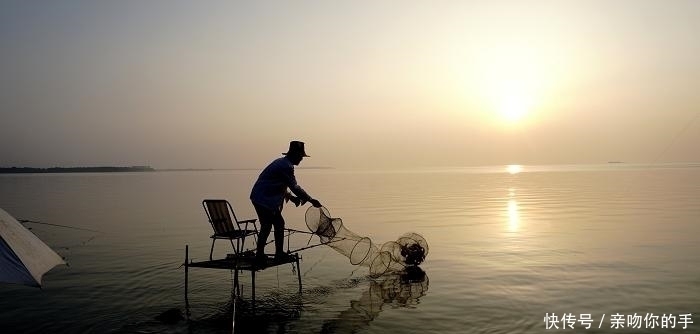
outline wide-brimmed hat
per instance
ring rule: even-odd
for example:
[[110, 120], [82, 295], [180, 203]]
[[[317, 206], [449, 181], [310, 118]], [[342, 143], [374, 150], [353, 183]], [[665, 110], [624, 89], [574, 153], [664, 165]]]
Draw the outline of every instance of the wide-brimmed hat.
[[289, 145], [289, 147], [288, 152], [284, 153], [281, 154], [286, 155], [292, 155], [296, 154], [303, 157], [310, 157], [310, 156], [306, 154], [304, 147], [304, 142], [298, 141], [291, 141]]

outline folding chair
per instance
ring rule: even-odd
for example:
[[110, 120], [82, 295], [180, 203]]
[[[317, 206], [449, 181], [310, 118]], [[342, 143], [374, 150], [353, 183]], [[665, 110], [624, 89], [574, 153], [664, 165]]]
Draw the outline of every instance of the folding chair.
[[[212, 244], [210, 254], [210, 261], [212, 259], [215, 241], [218, 239], [228, 239], [230, 242], [235, 254], [238, 255], [244, 250], [246, 237], [253, 236], [255, 242], [258, 231], [255, 223], [257, 219], [238, 221], [231, 205], [227, 200], [215, 199], [204, 199], [202, 204], [214, 231], [212, 237]], [[252, 224], [253, 229], [249, 229], [249, 224]], [[236, 244], [232, 243], [235, 239]]]

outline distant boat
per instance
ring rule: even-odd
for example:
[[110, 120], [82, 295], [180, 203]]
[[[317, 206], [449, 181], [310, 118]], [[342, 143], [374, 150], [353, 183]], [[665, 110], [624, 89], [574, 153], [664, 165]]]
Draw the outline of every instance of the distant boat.
[[619, 161], [608, 161], [609, 164], [620, 164], [625, 162]]

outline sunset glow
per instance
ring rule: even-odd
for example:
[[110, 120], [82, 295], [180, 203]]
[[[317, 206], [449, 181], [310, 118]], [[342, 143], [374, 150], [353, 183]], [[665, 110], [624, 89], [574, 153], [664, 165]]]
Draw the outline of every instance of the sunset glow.
[[523, 168], [521, 165], [509, 165], [506, 167], [506, 171], [510, 174], [517, 174], [521, 172], [522, 172]]
[[[542, 164], [599, 163], [612, 159], [624, 161], [700, 161], [700, 122], [689, 123], [696, 111], [700, 69], [694, 56], [699, 53], [700, 2], [649, 2], [642, 6], [633, 1], [595, 2], [512, 2], [464, 1], [436, 4], [410, 0], [397, 7], [386, 3], [368, 11], [369, 4], [293, 2], [271, 6], [265, 2], [178, 3], [158, 1], [102, 4], [7, 2], [0, 5], [3, 53], [0, 69], [10, 79], [0, 84], [3, 125], [0, 147], [4, 166], [148, 165], [158, 168], [258, 168], [293, 139], [307, 142], [312, 165], [351, 168], [386, 168], [424, 166], [501, 166], [515, 160]], [[227, 154], [211, 154], [225, 142]], [[43, 131], [26, 131], [27, 123]]]
[[477, 103], [491, 116], [496, 124], [512, 126], [518, 125], [526, 120], [530, 122], [535, 121], [533, 117], [541, 106], [553, 100], [553, 82], [560, 80], [560, 69], [564, 63], [561, 58], [562, 53], [547, 46], [535, 46], [494, 31], [489, 37], [497, 41], [491, 43], [485, 48], [476, 54], [477, 65], [471, 74], [476, 81], [472, 82], [473, 89], [479, 91]]

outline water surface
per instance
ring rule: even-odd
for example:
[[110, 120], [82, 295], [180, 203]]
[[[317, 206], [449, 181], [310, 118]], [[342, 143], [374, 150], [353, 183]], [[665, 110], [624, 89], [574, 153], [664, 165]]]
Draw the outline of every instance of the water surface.
[[[370, 237], [376, 243], [393, 240], [407, 232], [421, 233], [431, 247], [423, 268], [426, 281], [410, 284], [393, 275], [374, 280], [367, 278], [367, 269], [352, 266], [347, 259], [325, 246], [304, 251], [301, 269], [284, 266], [258, 273], [255, 309], [250, 303], [250, 276], [243, 276], [243, 299], [237, 306], [240, 332], [309, 333], [540, 333], [545, 331], [544, 314], [591, 314], [595, 321], [591, 333], [635, 332], [644, 333], [666, 332], [660, 329], [611, 329], [610, 315], [697, 314], [700, 309], [700, 169], [697, 165], [640, 165], [614, 164], [595, 166], [524, 166], [521, 173], [509, 174], [504, 167], [454, 168], [391, 171], [297, 170], [297, 179], [353, 232]], [[190, 271], [190, 320], [166, 324], [155, 317], [173, 308], [185, 311], [183, 262], [186, 243], [195, 261], [208, 258], [211, 232], [200, 203], [205, 197], [230, 199], [240, 219], [256, 217], [247, 197], [258, 171], [211, 171], [202, 172], [0, 175], [0, 207], [19, 218], [92, 229], [100, 233], [27, 224], [71, 264], [55, 268], [44, 277], [44, 289], [0, 284], [0, 327], [11, 332], [225, 333], [231, 331], [231, 272], [195, 268]], [[304, 230], [304, 208], [286, 207], [287, 226]], [[303, 294], [297, 294], [295, 270], [302, 270]], [[223, 242], [217, 245], [215, 256], [225, 256], [228, 250]], [[700, 332], [692, 323], [686, 332]], [[304, 245], [307, 239], [295, 241], [292, 246]], [[600, 330], [597, 324], [605, 314]]]

